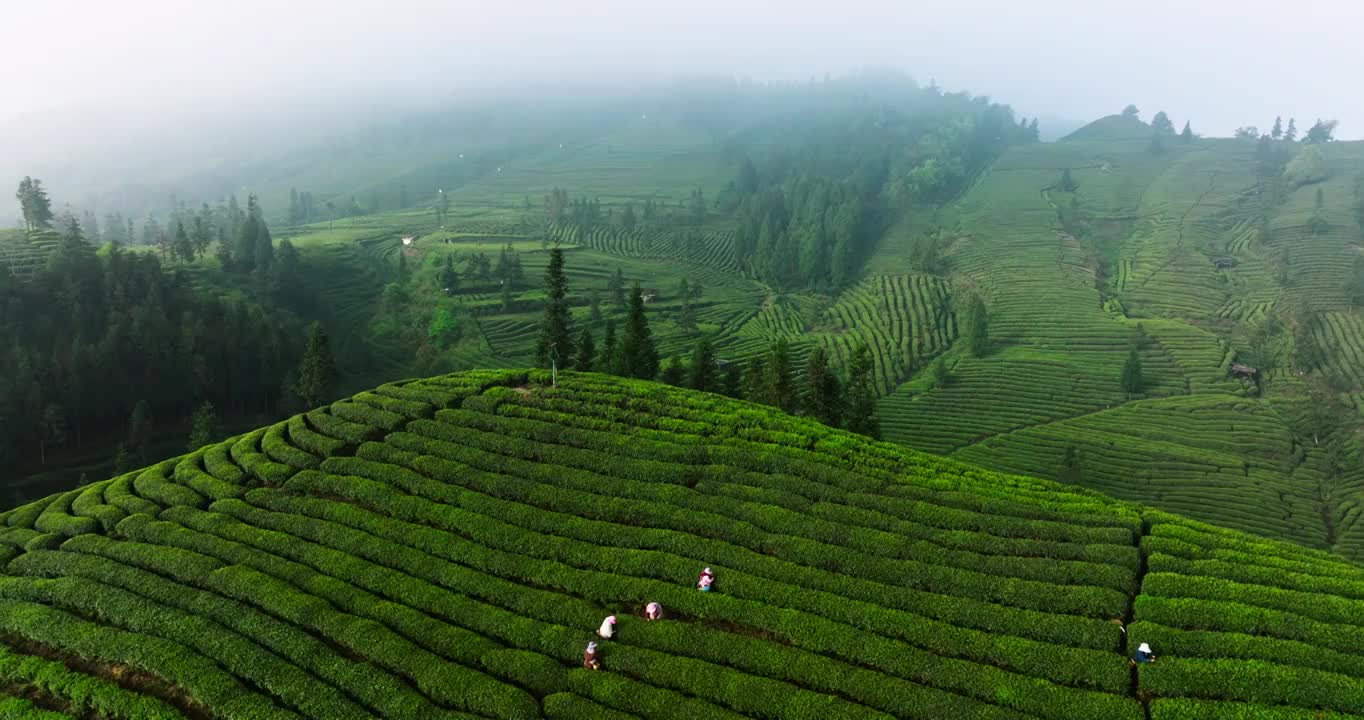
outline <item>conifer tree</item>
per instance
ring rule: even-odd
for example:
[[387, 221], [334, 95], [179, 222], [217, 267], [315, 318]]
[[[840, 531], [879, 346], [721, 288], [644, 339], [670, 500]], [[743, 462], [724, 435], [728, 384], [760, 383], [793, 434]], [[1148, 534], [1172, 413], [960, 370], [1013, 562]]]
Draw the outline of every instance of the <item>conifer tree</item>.
[[1181, 140], [1186, 143], [1192, 142], [1193, 138], [1193, 133], [1192, 133], [1190, 124], [1187, 120], [1180, 134]]
[[582, 329], [577, 342], [577, 358], [574, 366], [576, 370], [584, 372], [589, 372], [593, 370], [596, 363], [596, 359], [594, 342], [590, 331], [590, 327], [585, 325]]
[[723, 369], [721, 383], [721, 393], [728, 397], [738, 399], [743, 397], [743, 383], [741, 367], [737, 362], [730, 361], [726, 363]]
[[574, 341], [572, 335], [572, 322], [567, 299], [567, 281], [564, 271], [564, 260], [562, 251], [558, 246], [550, 250], [550, 259], [546, 270], [544, 312], [534, 357], [538, 367], [549, 369], [552, 363], [561, 368], [570, 367], [574, 354]]
[[751, 402], [768, 404], [767, 384], [767, 370], [763, 358], [755, 357], [748, 362], [743, 373], [741, 393], [743, 398]]
[[130, 452], [140, 463], [144, 464], [148, 462], [147, 453], [153, 431], [151, 409], [150, 404], [144, 399], [140, 399], [135, 405], [128, 424], [126, 445]]
[[695, 390], [714, 392], [720, 391], [719, 369], [709, 338], [702, 337], [696, 344], [692, 353], [688, 370], [687, 386]]
[[619, 349], [616, 336], [616, 326], [614, 318], [606, 321], [603, 340], [603, 349], [598, 363], [600, 371], [615, 374], [620, 374], [621, 370]]
[[1077, 189], [1077, 185], [1073, 178], [1072, 173], [1070, 168], [1065, 168], [1063, 171], [1060, 182], [1060, 189], [1065, 192], [1073, 192]]
[[442, 268], [438, 276], [438, 281], [444, 292], [448, 295], [452, 295], [458, 291], [459, 276], [454, 268], [452, 254], [447, 254], [444, 259]]
[[1072, 484], [1080, 484], [1083, 479], [1083, 458], [1082, 453], [1078, 446], [1072, 443], [1067, 445], [1062, 458], [1057, 478], [1061, 482]]
[[658, 373], [659, 359], [646, 316], [642, 289], [637, 281], [630, 292], [628, 313], [623, 338], [621, 342], [621, 375], [641, 379], [653, 379]]
[[1296, 140], [1297, 134], [1296, 126], [1294, 118], [1290, 118], [1288, 125], [1283, 137], [1287, 142], [1293, 142]]
[[680, 356], [674, 355], [670, 357], [662, 373], [660, 378], [664, 383], [674, 386], [681, 386], [686, 379], [687, 369], [682, 363]]
[[821, 345], [811, 352], [806, 362], [806, 377], [807, 393], [805, 399], [805, 414], [830, 427], [840, 427], [842, 421], [843, 407], [842, 389], [839, 380], [830, 368], [826, 351]]
[[1276, 115], [1272, 130], [1271, 135], [1274, 140], [1279, 140], [1283, 135], [1283, 129], [1281, 119], [1282, 118]]
[[1130, 351], [1122, 369], [1121, 380], [1121, 385], [1124, 392], [1130, 395], [1141, 394], [1144, 384], [1141, 361], [1138, 351], [1134, 346]]
[[799, 408], [800, 398], [795, 385], [794, 372], [787, 342], [782, 338], [773, 343], [769, 351], [767, 362], [767, 392], [769, 403], [789, 413], [794, 413]]
[[305, 352], [298, 368], [294, 391], [306, 409], [316, 407], [332, 397], [335, 392], [339, 376], [331, 351], [328, 337], [318, 322], [314, 322], [311, 326]]
[[191, 453], [218, 440], [220, 435], [218, 419], [215, 407], [212, 403], [206, 401], [196, 409], [191, 419], [191, 428], [186, 450]]
[[853, 352], [849, 362], [846, 401], [845, 426], [849, 431], [879, 439], [880, 435], [879, 420], [876, 416], [876, 394], [872, 376], [873, 366], [870, 352], [866, 344], [861, 344]]
[[977, 295], [973, 295], [969, 303], [967, 338], [967, 349], [970, 354], [976, 357], [981, 357], [989, 350], [988, 311], [983, 299]]
[[613, 274], [608, 280], [607, 290], [612, 293], [612, 301], [618, 307], [626, 304], [626, 296], [625, 281], [622, 269], [618, 266]]

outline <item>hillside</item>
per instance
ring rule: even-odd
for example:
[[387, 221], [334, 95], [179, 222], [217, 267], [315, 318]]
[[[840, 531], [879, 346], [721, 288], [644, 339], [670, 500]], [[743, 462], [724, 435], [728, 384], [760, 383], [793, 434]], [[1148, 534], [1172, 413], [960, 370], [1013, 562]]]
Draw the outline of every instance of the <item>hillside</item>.
[[[179, 458], [5, 512], [0, 536], [8, 566], [0, 580], [0, 666], [9, 712], [44, 708], [76, 717], [149, 718], [551, 717], [556, 718], [1144, 718], [1343, 718], [1363, 713], [1364, 569], [1320, 552], [1258, 539], [1054, 483], [975, 469], [716, 396], [594, 374], [563, 374], [556, 389], [541, 372], [481, 371], [390, 384]], [[601, 643], [599, 673], [581, 668], [583, 648], [606, 615], [618, 615], [617, 637]], [[1128, 651], [1143, 641], [1154, 645], [1160, 661], [1129, 673]], [[715, 591], [704, 595], [693, 584], [707, 564], [716, 571]], [[662, 602], [665, 620], [646, 624], [639, 615], [647, 602]]]

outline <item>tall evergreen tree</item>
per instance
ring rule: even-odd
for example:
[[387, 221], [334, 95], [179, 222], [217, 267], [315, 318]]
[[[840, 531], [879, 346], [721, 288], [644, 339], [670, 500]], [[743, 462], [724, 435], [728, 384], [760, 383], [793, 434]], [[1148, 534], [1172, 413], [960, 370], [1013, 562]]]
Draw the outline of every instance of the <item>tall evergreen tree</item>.
[[800, 399], [795, 382], [792, 362], [787, 341], [783, 337], [771, 345], [766, 363], [767, 369], [767, 395], [769, 403], [789, 413], [794, 413], [799, 408]]
[[620, 374], [629, 377], [644, 379], [653, 379], [658, 373], [659, 359], [646, 315], [642, 289], [637, 281], [630, 292], [628, 313], [623, 337], [621, 344]]
[[1281, 118], [1282, 117], [1276, 116], [1272, 130], [1271, 135], [1274, 140], [1279, 140], [1283, 134], [1283, 130]]
[[1124, 392], [1130, 395], [1140, 394], [1144, 387], [1144, 382], [1140, 355], [1135, 347], [1130, 350], [1122, 369], [1121, 378], [1121, 386]]
[[842, 422], [843, 408], [842, 389], [838, 378], [830, 368], [827, 353], [821, 345], [811, 352], [806, 362], [806, 379], [807, 391], [804, 404], [805, 414], [830, 427], [840, 427]]
[[191, 419], [191, 428], [187, 447], [187, 451], [191, 453], [218, 440], [220, 435], [220, 431], [216, 409], [212, 403], [206, 401], [196, 409]]
[[248, 208], [238, 227], [235, 249], [232, 255], [235, 267], [242, 272], [250, 272], [256, 268], [258, 240], [260, 235], [259, 220], [255, 196], [251, 194], [248, 198]]
[[1297, 134], [1296, 126], [1294, 118], [1290, 118], [1288, 125], [1283, 137], [1287, 142], [1293, 142], [1296, 140]]
[[294, 391], [305, 408], [317, 407], [332, 397], [335, 392], [339, 377], [330, 346], [329, 339], [319, 322], [314, 322], [310, 329], [306, 349], [298, 367]]
[[598, 362], [599, 369], [603, 372], [615, 374], [621, 374], [621, 365], [619, 349], [616, 334], [616, 325], [614, 319], [608, 319], [605, 326], [602, 353]]
[[20, 182], [16, 197], [19, 201], [22, 214], [27, 230], [45, 229], [51, 227], [54, 216], [49, 198], [40, 181], [27, 176]]
[[1190, 124], [1187, 120], [1180, 134], [1181, 140], [1186, 143], [1192, 142], [1194, 136], [1191, 130]]
[[1073, 178], [1072, 173], [1070, 168], [1065, 168], [1062, 173], [1059, 185], [1061, 190], [1065, 192], [1073, 192], [1077, 189], [1077, 185]]
[[988, 310], [983, 299], [978, 295], [973, 295], [968, 305], [967, 349], [970, 354], [976, 357], [981, 357], [989, 350]]
[[582, 329], [578, 339], [577, 348], [577, 357], [575, 367], [576, 371], [589, 372], [593, 370], [596, 362], [595, 348], [594, 343], [589, 326], [585, 325]]
[[1057, 476], [1058, 481], [1070, 484], [1080, 484], [1083, 480], [1083, 458], [1082, 453], [1078, 446], [1072, 443], [1067, 445], [1063, 454]]
[[767, 371], [763, 357], [755, 357], [748, 362], [744, 369], [741, 394], [744, 399], [753, 402], [766, 404], [768, 400], [768, 385]]
[[442, 268], [438, 276], [438, 281], [443, 291], [447, 295], [452, 295], [458, 291], [459, 277], [454, 268], [453, 261], [453, 255], [446, 253], [443, 263]]
[[148, 460], [148, 451], [153, 429], [151, 406], [145, 399], [139, 399], [135, 405], [128, 423], [126, 445], [132, 455], [142, 464], [146, 464]]
[[695, 390], [714, 392], [720, 390], [720, 372], [709, 338], [702, 337], [697, 342], [691, 355], [687, 378], [687, 386]]
[[545, 276], [545, 292], [544, 311], [535, 351], [535, 359], [538, 367], [549, 369], [552, 363], [558, 367], [566, 368], [570, 366], [574, 355], [574, 341], [572, 335], [572, 322], [567, 297], [567, 281], [564, 271], [564, 259], [562, 250], [557, 246], [550, 250], [550, 257]]
[[722, 374], [721, 385], [721, 393], [728, 397], [737, 399], [743, 397], [743, 382], [740, 364], [732, 361], [725, 363]]
[[608, 280], [607, 289], [612, 295], [612, 301], [618, 307], [626, 304], [626, 285], [622, 269], [618, 266], [613, 274]]
[[661, 374], [659, 379], [666, 384], [674, 386], [682, 386], [687, 378], [687, 369], [683, 364], [680, 356], [673, 354], [669, 359]]
[[1352, 263], [1346, 286], [1346, 294], [1349, 304], [1357, 308], [1364, 308], [1364, 255], [1357, 254]]
[[846, 401], [845, 427], [852, 432], [879, 439], [880, 434], [879, 420], [876, 416], [876, 393], [872, 375], [873, 365], [870, 352], [866, 344], [861, 344], [853, 352], [849, 362]]
[[173, 253], [180, 262], [192, 262], [195, 257], [194, 246], [189, 236], [184, 227], [183, 223], [177, 220], [173, 245]]

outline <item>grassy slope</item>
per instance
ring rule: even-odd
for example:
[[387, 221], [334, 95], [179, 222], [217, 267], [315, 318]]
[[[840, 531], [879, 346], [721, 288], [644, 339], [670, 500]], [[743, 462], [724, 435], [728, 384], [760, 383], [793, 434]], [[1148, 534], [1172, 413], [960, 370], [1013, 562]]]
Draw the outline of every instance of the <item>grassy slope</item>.
[[[483, 371], [388, 385], [186, 456], [4, 513], [0, 541], [7, 564], [0, 581], [0, 670], [8, 689], [71, 711], [94, 704], [108, 717], [444, 717], [571, 717], [1144, 718], [1321, 718], [1364, 712], [1360, 609], [1364, 569], [1328, 555], [1209, 526], [1052, 482], [995, 473], [867, 440], [756, 406], [710, 395], [597, 375], [566, 374], [555, 389], [541, 373]], [[602, 644], [603, 672], [579, 670], [581, 652], [602, 617], [618, 615], [617, 637]], [[1125, 648], [1149, 640], [1164, 654], [1159, 663], [1129, 675]], [[718, 591], [704, 596], [691, 586], [703, 564], [716, 568]], [[77, 664], [37, 680], [34, 653]], [[640, 621], [642, 605], [657, 599], [670, 614], [661, 624]], [[96, 695], [76, 689], [82, 672], [110, 677]]]

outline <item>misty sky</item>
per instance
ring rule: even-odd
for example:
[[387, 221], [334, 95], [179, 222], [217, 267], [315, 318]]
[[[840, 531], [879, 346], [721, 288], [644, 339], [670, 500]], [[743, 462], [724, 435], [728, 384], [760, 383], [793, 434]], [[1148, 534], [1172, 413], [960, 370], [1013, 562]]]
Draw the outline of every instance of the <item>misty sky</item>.
[[1164, 108], [1178, 125], [1190, 118], [1196, 131], [1224, 136], [1240, 125], [1270, 126], [1275, 115], [1296, 116], [1302, 128], [1319, 116], [1341, 120], [1340, 137], [1364, 138], [1364, 100], [1353, 74], [1364, 65], [1364, 3], [1342, 0], [1306, 4], [1221, 0], [1108, 2], [1104, 0], [906, 0], [811, 2], [796, 0], [690, 0], [661, 3], [615, 0], [577, 2], [513, 0], [386, 0], [349, 5], [344, 0], [44, 0], [6, 3], [0, 37], [5, 56], [0, 124], [23, 113], [137, 98], [190, 107], [211, 100], [258, 104], [280, 96], [306, 101], [432, 93], [433, 89], [598, 75], [622, 79], [705, 73], [741, 74], [757, 79], [801, 79], [873, 65], [895, 67], [953, 90], [966, 89], [1011, 104], [1022, 114], [1090, 120], [1135, 102], [1145, 118]]

